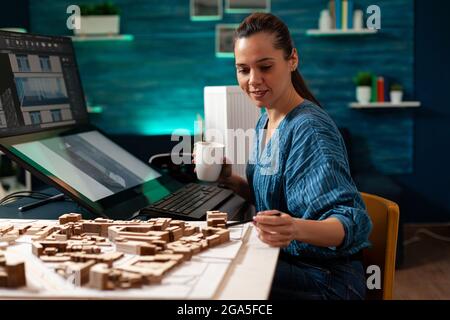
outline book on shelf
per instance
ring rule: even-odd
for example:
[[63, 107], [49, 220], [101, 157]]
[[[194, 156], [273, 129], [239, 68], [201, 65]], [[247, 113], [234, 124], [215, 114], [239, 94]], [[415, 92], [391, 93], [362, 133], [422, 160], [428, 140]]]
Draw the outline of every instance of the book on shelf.
[[346, 0], [342, 0], [342, 7], [341, 5], [342, 11], [342, 28], [343, 30], [347, 30], [348, 24], [348, 1]]
[[336, 28], [336, 23], [335, 6], [335, 0], [330, 0], [329, 3], [329, 9], [331, 21], [331, 27], [332, 29]]
[[377, 79], [377, 102], [385, 102], [385, 90], [384, 81], [384, 77], [380, 76]]
[[371, 93], [371, 97], [370, 102], [377, 102], [378, 98], [377, 91], [377, 77], [376, 75], [372, 75], [372, 80]]
[[336, 29], [349, 30], [353, 29], [353, 22], [354, 4], [354, 0], [330, 0], [328, 6], [328, 7], [332, 21], [332, 27]]
[[390, 102], [390, 86], [392, 82], [390, 78], [388, 77], [384, 77], [384, 101], [388, 102], [389, 100]]
[[335, 18], [336, 22], [335, 27], [337, 29], [342, 29], [342, 1], [340, 0], [336, 0], [335, 3]]
[[347, 10], [348, 16], [347, 25], [348, 29], [353, 29], [353, 19], [354, 7], [353, 0], [348, 0], [347, 3]]

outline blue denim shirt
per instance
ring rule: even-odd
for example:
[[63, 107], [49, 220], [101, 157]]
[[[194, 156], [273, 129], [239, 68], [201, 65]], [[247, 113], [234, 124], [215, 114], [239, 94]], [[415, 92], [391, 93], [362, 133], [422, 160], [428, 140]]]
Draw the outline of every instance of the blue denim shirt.
[[320, 247], [294, 240], [283, 250], [292, 255], [327, 259], [351, 255], [370, 245], [368, 239], [372, 226], [363, 201], [351, 177], [344, 142], [340, 133], [333, 121], [325, 111], [310, 101], [305, 100], [286, 115], [265, 147], [264, 144], [264, 133], [268, 119], [267, 114], [263, 113], [257, 123], [254, 143], [246, 173], [257, 211], [270, 210], [278, 210], [299, 218], [314, 220], [322, 220], [332, 217], [338, 218], [345, 228], [345, 239], [339, 247]]

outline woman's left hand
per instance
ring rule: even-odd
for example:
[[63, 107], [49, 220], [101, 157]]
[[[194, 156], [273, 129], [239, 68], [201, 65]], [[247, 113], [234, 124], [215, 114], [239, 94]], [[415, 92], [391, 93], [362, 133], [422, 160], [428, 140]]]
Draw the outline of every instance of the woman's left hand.
[[283, 213], [277, 210], [259, 211], [254, 218], [254, 223], [258, 232], [258, 237], [265, 243], [274, 247], [287, 247], [291, 241], [295, 240], [296, 230], [296, 219], [289, 215], [290, 214]]

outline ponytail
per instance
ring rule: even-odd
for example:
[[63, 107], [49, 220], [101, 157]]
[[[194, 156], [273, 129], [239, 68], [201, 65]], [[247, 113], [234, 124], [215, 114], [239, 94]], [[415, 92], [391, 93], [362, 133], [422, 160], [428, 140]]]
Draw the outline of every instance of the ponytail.
[[313, 102], [320, 107], [321, 107], [321, 105], [318, 100], [317, 100], [309, 89], [300, 73], [299, 72], [297, 68], [296, 70], [291, 73], [291, 80], [295, 90], [300, 96]]

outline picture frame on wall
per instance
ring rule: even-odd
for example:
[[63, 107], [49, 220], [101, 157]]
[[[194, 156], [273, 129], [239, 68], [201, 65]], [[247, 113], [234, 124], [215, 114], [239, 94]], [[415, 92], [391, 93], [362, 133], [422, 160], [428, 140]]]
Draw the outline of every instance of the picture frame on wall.
[[238, 24], [217, 24], [216, 27], [216, 57], [223, 58], [234, 58], [234, 42], [233, 44], [235, 30], [238, 26]]
[[223, 0], [190, 0], [190, 17], [191, 21], [208, 21], [221, 20], [223, 16]]
[[261, 12], [270, 12], [271, 0], [225, 0], [225, 13], [240, 13]]

